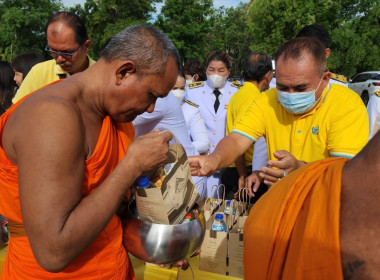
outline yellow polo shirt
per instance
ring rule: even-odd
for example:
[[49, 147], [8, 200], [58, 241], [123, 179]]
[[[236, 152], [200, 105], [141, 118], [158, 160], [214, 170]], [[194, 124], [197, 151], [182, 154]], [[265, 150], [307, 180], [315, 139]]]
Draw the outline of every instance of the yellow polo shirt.
[[253, 102], [244, 115], [237, 123], [233, 132], [244, 136], [253, 141], [264, 135], [266, 139], [269, 159], [275, 160], [273, 153], [278, 150], [286, 150], [293, 154], [297, 159], [309, 162], [333, 156], [338, 156], [351, 158], [359, 152], [368, 141], [369, 130], [368, 117], [365, 106], [359, 96], [354, 92], [346, 87], [335, 84], [329, 84], [325, 89], [319, 102], [312, 111], [299, 115], [288, 113], [277, 100], [277, 92], [275, 88], [261, 95]]
[[[259, 90], [256, 85], [250, 82], [245, 82], [243, 86], [232, 96], [229, 102], [227, 110], [226, 135], [229, 135], [232, 131], [238, 119], [240, 119], [253, 101], [256, 98], [261, 94]], [[245, 160], [246, 166], [252, 165], [253, 151], [253, 145], [251, 145], [245, 154]], [[234, 164], [230, 166], [234, 166]]]
[[[38, 89], [54, 81], [62, 79], [59, 75], [62, 74], [68, 76], [70, 75], [65, 71], [58, 65], [54, 59], [52, 59], [47, 61], [36, 64], [32, 68], [26, 76], [12, 101], [14, 104], [25, 96]], [[89, 66], [91, 66], [96, 62], [87, 55], [87, 57], [89, 60]]]

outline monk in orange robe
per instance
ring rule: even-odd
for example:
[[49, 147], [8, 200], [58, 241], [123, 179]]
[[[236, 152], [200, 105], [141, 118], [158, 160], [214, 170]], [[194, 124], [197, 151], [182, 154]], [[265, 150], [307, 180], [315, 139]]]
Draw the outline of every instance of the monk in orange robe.
[[244, 257], [245, 279], [309, 279], [380, 279], [380, 224], [379, 220], [380, 208], [378, 200], [380, 196], [380, 133], [354, 158], [350, 160], [343, 158], [330, 158], [309, 164], [293, 172], [276, 183], [270, 189], [253, 207], [246, 222], [244, 230]]
[[122, 243], [122, 230], [120, 218], [115, 214], [137, 177], [143, 173], [163, 165], [167, 159], [168, 141], [174, 136], [169, 132], [152, 132], [133, 141], [134, 129], [130, 122], [138, 115], [146, 111], [152, 112], [157, 98], [166, 96], [174, 85], [178, 74], [178, 54], [176, 48], [162, 32], [150, 26], [135, 26], [126, 29], [110, 40], [97, 63], [87, 70], [38, 90], [10, 108], [0, 119], [0, 213], [9, 218], [10, 237], [8, 251], [1, 279], [134, 279], [133, 269]]

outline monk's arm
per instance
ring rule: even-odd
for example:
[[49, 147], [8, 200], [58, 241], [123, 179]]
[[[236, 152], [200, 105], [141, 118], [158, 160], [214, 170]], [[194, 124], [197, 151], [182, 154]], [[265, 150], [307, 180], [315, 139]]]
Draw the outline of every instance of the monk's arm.
[[[163, 163], [165, 159], [168, 146], [166, 140], [158, 140], [151, 137], [134, 142], [129, 148], [126, 155], [109, 176], [88, 196], [83, 197], [82, 191], [84, 179], [85, 163], [87, 156], [95, 146], [100, 127], [89, 131], [95, 134], [86, 134], [80, 116], [73, 108], [60, 104], [46, 102], [34, 109], [24, 110], [23, 114], [30, 116], [14, 123], [12, 130], [17, 131], [13, 136], [11, 147], [14, 149], [13, 160], [19, 169], [19, 187], [21, 208], [25, 228], [35, 257], [38, 263], [45, 269], [52, 272], [60, 271], [68, 265], [96, 239], [109, 222], [117, 210], [126, 193], [135, 180], [144, 170]], [[86, 138], [96, 139], [91, 148], [86, 145]]]
[[380, 134], [377, 134], [363, 150], [353, 159], [346, 164], [343, 170], [342, 177], [341, 204], [340, 235], [342, 266], [345, 279], [380, 279], [380, 216], [380, 206], [379, 202], [380, 192], [379, 184], [380, 180]]

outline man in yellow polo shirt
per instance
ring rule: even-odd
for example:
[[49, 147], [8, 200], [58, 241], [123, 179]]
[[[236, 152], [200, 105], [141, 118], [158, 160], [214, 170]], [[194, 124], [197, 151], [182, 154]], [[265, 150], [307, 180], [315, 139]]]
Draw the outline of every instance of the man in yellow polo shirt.
[[333, 156], [341, 156], [350, 158], [357, 154], [368, 141], [368, 118], [365, 107], [357, 94], [343, 86], [329, 83], [330, 73], [325, 71], [326, 67], [325, 48], [317, 38], [305, 38], [292, 39], [280, 47], [276, 54], [277, 88], [271, 90], [257, 98], [250, 106], [243, 117], [238, 121], [232, 133], [223, 139], [218, 145], [213, 153], [207, 156], [201, 156], [189, 158], [192, 175], [207, 176], [218, 170], [227, 166], [247, 150], [250, 145], [262, 136], [266, 138], [269, 159], [268, 166], [262, 168], [258, 180], [248, 182], [249, 189], [255, 191], [262, 180], [267, 184], [271, 185], [282, 177], [309, 162]]
[[90, 48], [91, 42], [88, 38], [86, 27], [80, 17], [75, 14], [70, 12], [62, 11], [52, 15], [48, 21], [46, 30], [47, 38], [47, 44], [45, 51], [54, 58], [52, 59], [35, 65], [30, 71], [24, 80], [12, 101], [15, 103], [22, 98], [32, 92], [54, 81], [65, 78], [69, 76], [83, 71], [95, 63], [87, 54]]
[[[227, 112], [226, 135], [231, 133], [237, 121], [245, 112], [254, 99], [260, 96], [261, 92], [267, 89], [273, 76], [273, 71], [271, 58], [266, 54], [261, 52], [254, 52], [247, 57], [243, 65], [242, 75], [244, 80], [244, 85], [232, 96], [228, 105]], [[226, 188], [226, 199], [232, 199], [239, 187], [245, 187], [245, 178], [255, 170], [260, 170], [262, 166], [265, 166], [268, 159], [266, 146], [264, 137], [259, 139], [255, 144], [254, 148], [252, 144], [246, 152], [237, 159], [233, 165], [223, 170], [221, 174], [221, 182]], [[265, 185], [263, 189], [267, 188]]]

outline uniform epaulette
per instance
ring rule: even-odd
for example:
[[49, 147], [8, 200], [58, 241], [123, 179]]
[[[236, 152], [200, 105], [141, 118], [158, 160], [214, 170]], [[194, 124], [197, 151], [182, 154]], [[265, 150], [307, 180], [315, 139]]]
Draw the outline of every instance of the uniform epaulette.
[[347, 83], [347, 78], [345, 76], [333, 73], [332, 72], [330, 77], [333, 79], [343, 83]]
[[236, 87], [234, 88], [239, 88], [243, 85], [242, 84], [241, 85], [239, 81], [233, 81], [232, 83], [231, 81], [231, 86]]
[[184, 102], [188, 103], [188, 104], [197, 108], [199, 107], [199, 105], [192, 102], [186, 99], [184, 99]]
[[204, 81], [201, 81], [197, 82], [189, 84], [189, 89], [197, 88], [202, 86], [204, 85]]
[[375, 91], [374, 94], [379, 97], [380, 97], [380, 91]]

